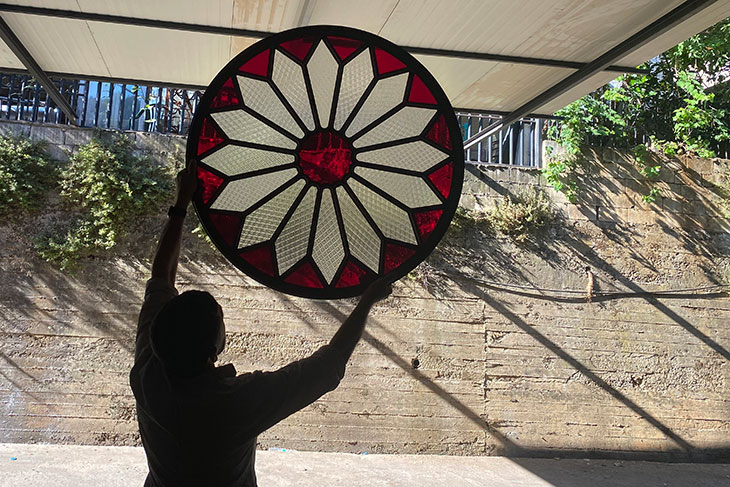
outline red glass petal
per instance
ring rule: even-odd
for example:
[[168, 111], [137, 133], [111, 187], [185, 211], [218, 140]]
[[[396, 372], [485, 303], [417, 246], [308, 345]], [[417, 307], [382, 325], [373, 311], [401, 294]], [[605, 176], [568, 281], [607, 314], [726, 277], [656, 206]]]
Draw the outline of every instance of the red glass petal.
[[219, 108], [234, 105], [238, 105], [240, 101], [232, 80], [230, 77], [223, 85], [214, 98], [210, 105], [213, 108]]
[[396, 58], [391, 54], [381, 49], [375, 49], [376, 62], [378, 70], [378, 74], [381, 75], [394, 71], [402, 69], [406, 67], [405, 64]]
[[224, 179], [216, 175], [204, 168], [198, 165], [197, 170], [198, 186], [202, 196], [202, 200], [204, 204], [208, 204], [213, 195], [224, 181]]
[[362, 45], [362, 42], [352, 39], [340, 37], [330, 36], [328, 37], [335, 51], [340, 58], [343, 62], [346, 59]]
[[453, 170], [452, 163], [450, 162], [427, 176], [446, 199], [448, 198], [450, 193], [452, 181]]
[[268, 75], [269, 61], [269, 50], [266, 50], [255, 56], [245, 63], [239, 68], [239, 72], [240, 71], [264, 77]]
[[323, 288], [323, 285], [316, 273], [313, 267], [310, 263], [306, 262], [298, 267], [297, 269], [284, 280], [285, 282], [303, 287], [314, 288]]
[[216, 127], [210, 119], [207, 116], [203, 121], [202, 126], [198, 140], [197, 153], [199, 156], [225, 141], [218, 131]]
[[239, 254], [242, 259], [260, 271], [270, 276], [274, 276], [274, 267], [273, 252], [269, 244], [244, 251]]
[[431, 92], [426, 86], [424, 82], [417, 76], [414, 75], [409, 96], [408, 101], [413, 103], [436, 104], [436, 100]]
[[238, 238], [241, 221], [241, 216], [230, 214], [209, 212], [208, 217], [216, 230], [223, 240], [229, 247], [233, 247]]
[[337, 288], [342, 288], [356, 286], [362, 283], [365, 276], [366, 276], [367, 272], [351, 260], [349, 260], [343, 270], [335, 286]]
[[297, 58], [302, 61], [306, 58], [310, 51], [314, 43], [314, 39], [308, 38], [302, 38], [284, 42], [280, 43], [280, 47], [296, 57]]
[[414, 214], [416, 224], [423, 241], [427, 240], [435, 228], [442, 216], [444, 210], [433, 210], [431, 211], [422, 212]]
[[315, 182], [323, 184], [330, 184], [341, 180], [349, 172], [352, 161], [352, 151], [349, 142], [333, 132], [325, 131], [320, 131], [312, 134], [302, 143], [299, 153], [299, 162], [305, 175]]
[[384, 272], [386, 273], [390, 272], [398, 267], [415, 254], [415, 250], [394, 244], [386, 244], [385, 249]]
[[430, 140], [449, 150], [452, 149], [451, 139], [448, 126], [445, 118], [443, 114], [441, 114], [428, 132], [427, 137]]

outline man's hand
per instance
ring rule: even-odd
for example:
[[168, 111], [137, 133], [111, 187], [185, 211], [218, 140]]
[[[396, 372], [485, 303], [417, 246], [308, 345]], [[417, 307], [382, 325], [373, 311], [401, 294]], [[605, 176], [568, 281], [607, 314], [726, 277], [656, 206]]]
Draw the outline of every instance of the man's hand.
[[197, 163], [193, 158], [188, 164], [187, 168], [180, 171], [177, 176], [177, 194], [175, 204], [176, 207], [186, 209], [196, 191], [198, 181], [197, 178]]
[[392, 291], [392, 286], [391, 281], [387, 278], [379, 278], [370, 284], [362, 296], [361, 300], [373, 304], [388, 297]]

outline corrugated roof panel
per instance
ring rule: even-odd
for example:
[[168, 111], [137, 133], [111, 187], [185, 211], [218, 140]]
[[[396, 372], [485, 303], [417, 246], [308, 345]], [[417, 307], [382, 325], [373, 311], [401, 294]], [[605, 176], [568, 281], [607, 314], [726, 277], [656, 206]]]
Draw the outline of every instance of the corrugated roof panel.
[[[658, 55], [682, 41], [702, 31], [723, 19], [730, 17], [730, 1], [724, 0], [715, 3], [674, 28], [670, 31], [654, 39], [632, 53], [619, 60], [616, 64], [628, 66], [637, 66]], [[602, 72], [590, 78], [537, 110], [541, 113], [552, 113], [562, 108], [577, 99], [599, 88], [618, 76], [618, 73]]]
[[0, 42], [0, 66], [16, 69], [25, 69], [22, 63], [17, 58], [11, 50], [2, 42]]
[[[77, 0], [81, 11], [91, 13], [100, 13], [130, 17], [141, 17], [150, 19], [230, 27], [233, 13], [232, 0], [156, 0], [152, 1], [146, 0]], [[41, 1], [36, 2], [48, 7], [49, 1]], [[52, 8], [61, 8], [54, 5]]]
[[454, 106], [462, 107], [489, 106], [490, 110], [509, 111], [527, 102], [546, 87], [554, 84], [568, 76], [573, 70], [565, 68], [545, 67], [538, 67], [518, 64], [494, 63], [494, 68], [490, 70], [478, 81], [451, 100]]
[[308, 25], [326, 24], [331, 25], [339, 25], [357, 28], [379, 34], [383, 26], [397, 4], [400, 0], [317, 0]]
[[82, 21], [17, 14], [3, 14], [4, 19], [36, 61], [46, 71], [72, 73], [85, 73], [98, 76], [110, 76], [95, 40], [86, 23]]
[[230, 37], [209, 34], [185, 32], [93, 22], [89, 22], [89, 27], [99, 48], [104, 54], [104, 61], [111, 76], [138, 79], [165, 80], [174, 83], [208, 85], [214, 76], [230, 59]]
[[303, 0], [234, 0], [233, 5], [233, 20], [232, 24], [234, 27], [271, 32], [277, 32], [291, 28], [296, 27]]
[[683, 0], [620, 0], [608, 2], [604, 0], [555, 0], [548, 2], [541, 0], [498, 0], [487, 2], [471, 2], [463, 8], [455, 8], [456, 2], [445, 2], [437, 0], [400, 0], [381, 33], [387, 38], [401, 45], [556, 59], [580, 62], [587, 62], [595, 58], [597, 53], [603, 53], [679, 4]]
[[[591, 61], [678, 5], [682, 0], [492, 0], [488, 2], [472, 0], [371, 0], [213, 0], [202, 2], [195, 0], [57, 0], [18, 0], [16, 4], [208, 25], [267, 31], [281, 31], [303, 23], [346, 25], [380, 34], [401, 45], [585, 62]], [[176, 31], [165, 29], [63, 19], [26, 14], [2, 13], [3, 16], [44, 70], [86, 75], [144, 79], [172, 83], [206, 85], [228, 60], [257, 39]], [[510, 111], [549, 88], [572, 71], [564, 69], [428, 56], [420, 56], [439, 81], [456, 106], [478, 109]], [[634, 66], [714, 23], [730, 15], [730, 0], [719, 0], [691, 19], [614, 64]], [[546, 113], [559, 108], [615, 77], [615, 73], [603, 73], [592, 77], [536, 111]], [[0, 46], [0, 66], [18, 68], [20, 63], [4, 46]]]

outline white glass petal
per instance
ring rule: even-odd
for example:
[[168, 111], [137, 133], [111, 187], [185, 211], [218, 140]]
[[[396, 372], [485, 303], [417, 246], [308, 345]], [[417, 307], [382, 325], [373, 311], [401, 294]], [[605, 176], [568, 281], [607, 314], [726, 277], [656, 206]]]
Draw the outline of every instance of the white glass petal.
[[238, 76], [238, 81], [243, 98], [243, 103], [256, 112], [295, 136], [301, 138], [304, 134], [287, 109], [273, 90], [268, 82], [243, 76]]
[[261, 144], [275, 147], [291, 149], [296, 148], [296, 142], [288, 137], [275, 130], [269, 126], [246, 112], [242, 110], [231, 110], [233, 111], [218, 112], [211, 115], [215, 121], [229, 138], [237, 141]]
[[335, 211], [331, 190], [329, 189], [324, 189], [322, 194], [312, 253], [313, 258], [326, 280], [328, 284], [332, 281], [345, 255], [344, 251], [344, 247]]
[[305, 256], [307, 252], [317, 191], [315, 187], [311, 187], [294, 212], [276, 241], [275, 246], [279, 274], [284, 273]]
[[385, 148], [362, 152], [357, 154], [357, 160], [387, 166], [422, 172], [426, 171], [443, 161], [450, 155], [422, 141], [416, 141], [408, 143]]
[[353, 145], [358, 148], [391, 141], [403, 139], [420, 135], [426, 127], [428, 123], [436, 112], [436, 110], [416, 107], [404, 107], [386, 120], [354, 141]]
[[386, 237], [412, 244], [417, 244], [416, 237], [408, 214], [403, 210], [354, 179], [349, 179], [347, 183], [368, 212], [381, 231]]
[[246, 173], [278, 166], [295, 162], [296, 158], [293, 154], [286, 154], [259, 149], [232, 145], [227, 145], [219, 150], [214, 152], [201, 161], [211, 167], [218, 170], [228, 176], [234, 176]]
[[375, 87], [370, 93], [346, 131], [346, 135], [350, 137], [355, 134], [399, 104], [403, 101], [408, 77], [408, 72], [403, 74], [380, 80]]
[[379, 269], [381, 242], [380, 238], [358, 208], [344, 188], [341, 186], [337, 188], [337, 197], [341, 212], [345, 229], [348, 247], [352, 255], [376, 273]]
[[441, 204], [441, 201], [428, 185], [422, 178], [364, 167], [357, 167], [354, 172], [361, 176], [382, 190], [391, 195], [410, 208], [417, 208], [421, 207]]
[[315, 130], [315, 125], [310, 102], [305, 82], [303, 71], [301, 66], [279, 51], [275, 51], [272, 73], [272, 79], [281, 92], [305, 125], [310, 130]]
[[245, 247], [269, 240], [273, 235], [284, 217], [291, 207], [302, 190], [305, 184], [304, 180], [301, 178], [288, 188], [246, 216], [238, 246], [240, 248]]
[[235, 211], [243, 212], [267, 195], [297, 175], [297, 170], [293, 168], [283, 170], [229, 182], [221, 193], [211, 205], [211, 209]]
[[334, 94], [334, 89], [337, 76], [338, 64], [327, 47], [324, 42], [320, 42], [317, 48], [311, 58], [307, 66], [321, 128], [327, 128], [329, 121]]
[[371, 58], [369, 49], [364, 51], [350, 61], [344, 66], [340, 88], [334, 125], [335, 130], [340, 130], [346, 120], [354, 107], [360, 99], [374, 77]]

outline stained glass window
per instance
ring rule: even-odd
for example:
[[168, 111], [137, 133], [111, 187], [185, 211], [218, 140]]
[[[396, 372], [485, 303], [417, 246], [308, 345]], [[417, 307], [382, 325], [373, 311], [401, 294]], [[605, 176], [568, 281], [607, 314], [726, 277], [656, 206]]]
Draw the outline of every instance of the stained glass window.
[[206, 91], [197, 110], [188, 139], [188, 158], [198, 160], [199, 189], [193, 204], [210, 239], [235, 266], [264, 284], [285, 293], [316, 298], [339, 298], [359, 295], [378, 276], [402, 277], [428, 256], [445, 232], [458, 203], [463, 175], [463, 145], [453, 109], [436, 81], [416, 59], [392, 43], [369, 33], [344, 27], [316, 26], [290, 30], [264, 39], [239, 54], [217, 76]]

